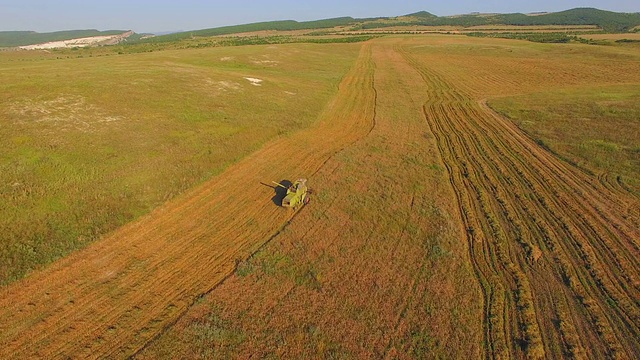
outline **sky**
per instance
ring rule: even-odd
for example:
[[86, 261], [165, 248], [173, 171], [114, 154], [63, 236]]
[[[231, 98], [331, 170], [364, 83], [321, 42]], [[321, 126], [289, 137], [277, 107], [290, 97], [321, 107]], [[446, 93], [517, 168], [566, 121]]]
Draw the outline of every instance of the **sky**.
[[508, 13], [517, 12], [560, 11], [578, 7], [590, 7], [619, 12], [640, 12], [640, 0], [482, 0], [452, 0], [448, 1], [424, 0], [420, 1], [400, 0], [323, 0], [319, 1], [273, 0], [256, 1], [242, 0], [173, 0], [0, 0], [0, 31], [28, 31], [46, 32], [83, 29], [114, 30], [133, 30], [138, 33], [186, 30], [193, 30], [265, 21], [282, 20], [306, 21], [345, 16], [358, 17], [397, 16], [424, 10], [439, 16], [462, 14], [473, 12], [487, 12]]

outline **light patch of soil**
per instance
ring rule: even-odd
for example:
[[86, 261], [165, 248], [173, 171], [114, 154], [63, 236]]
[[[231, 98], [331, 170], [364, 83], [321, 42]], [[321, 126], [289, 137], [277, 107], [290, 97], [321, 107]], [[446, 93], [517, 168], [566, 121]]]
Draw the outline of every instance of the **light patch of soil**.
[[76, 95], [61, 95], [50, 100], [28, 98], [14, 102], [13, 104], [9, 105], [6, 111], [15, 123], [28, 125], [33, 124], [43, 125], [44, 124], [55, 126], [57, 130], [67, 131], [71, 130], [75, 130], [83, 132], [92, 132], [97, 126], [115, 122], [122, 120], [122, 117], [110, 115], [105, 111], [90, 103], [82, 96]]
[[260, 65], [275, 66], [279, 64], [279, 62], [271, 60], [257, 60], [252, 62], [255, 63], [253, 64]]
[[239, 83], [230, 81], [217, 81], [209, 79], [208, 78], [207, 82], [210, 86], [211, 85], [216, 88], [217, 91], [224, 91], [222, 92], [231, 91], [237, 91], [241, 90], [241, 86]]
[[257, 86], [262, 86], [262, 84], [263, 80], [261, 79], [253, 78], [249, 77], [245, 77], [245, 79], [249, 81], [252, 85]]
[[240, 90], [240, 86], [239, 84], [235, 82], [223, 81], [219, 81], [217, 84], [219, 85], [219, 89], [222, 90]]
[[18, 47], [21, 49], [26, 50], [35, 50], [52, 49], [63, 48], [86, 47], [100, 45], [111, 45], [118, 44], [135, 33], [133, 31], [129, 31], [122, 34], [106, 36], [100, 36], [81, 38], [59, 41], [50, 42], [39, 44]]

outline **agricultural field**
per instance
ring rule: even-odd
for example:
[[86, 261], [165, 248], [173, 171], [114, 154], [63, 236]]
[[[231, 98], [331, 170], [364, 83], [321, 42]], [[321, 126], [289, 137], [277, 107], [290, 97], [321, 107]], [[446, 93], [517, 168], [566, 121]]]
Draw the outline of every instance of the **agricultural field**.
[[640, 194], [640, 89], [636, 84], [604, 85], [596, 87], [592, 86], [536, 92], [523, 95], [492, 99], [488, 104], [500, 113], [510, 118], [542, 146], [553, 152], [567, 162], [598, 178], [606, 185], [613, 188], [621, 187], [636, 194]]
[[602, 34], [587, 34], [581, 35], [579, 36], [586, 39], [595, 40], [599, 40], [610, 41], [614, 42], [630, 41], [640, 42], [640, 33], [636, 32], [631, 33], [624, 33]]
[[[216, 174], [272, 139], [307, 127], [317, 120], [317, 115], [326, 105], [357, 53], [357, 47], [335, 45], [331, 54], [323, 54], [322, 46], [300, 45], [284, 50], [274, 47], [226, 48], [222, 51], [189, 50], [93, 57], [90, 50], [48, 52], [30, 51], [0, 53], [0, 137], [0, 228], [3, 232], [0, 247], [0, 283], [6, 284], [91, 242]], [[326, 68], [325, 62], [331, 62], [334, 67]], [[254, 84], [247, 79], [263, 80]]]
[[[575, 94], [565, 105], [576, 110], [564, 120], [584, 115], [585, 109], [572, 106], [586, 101], [580, 93], [597, 93], [605, 104], [614, 92], [621, 109], [636, 107], [637, 81], [638, 54], [623, 48], [604, 48], [581, 45], [544, 45], [513, 41], [434, 36], [380, 39], [372, 43], [377, 95], [375, 125], [368, 137], [332, 159], [328, 179], [317, 177], [320, 186], [338, 193], [320, 197], [262, 251], [241, 266], [233, 276], [194, 307], [177, 324], [138, 356], [143, 359], [179, 354], [184, 357], [224, 357], [236, 354], [282, 357], [488, 357], [574, 357], [578, 358], [631, 357], [638, 351], [637, 323], [638, 309], [638, 197], [634, 192], [595, 174], [586, 172], [563, 159], [571, 155], [570, 149], [558, 148], [553, 151], [487, 106], [487, 99], [511, 99], [509, 110], [527, 108], [526, 94], [537, 94], [538, 101], [567, 99], [550, 92], [544, 100], [544, 87]], [[608, 134], [613, 142], [628, 136], [638, 145], [638, 135], [622, 135], [615, 115], [606, 133], [579, 132], [578, 138], [596, 140]], [[318, 213], [334, 226], [319, 228]], [[613, 64], [606, 59], [627, 57], [629, 62]], [[502, 112], [507, 109], [490, 100], [489, 104]], [[632, 112], [626, 112], [628, 123], [636, 120]], [[632, 152], [626, 160], [637, 161]], [[597, 162], [585, 166], [599, 168]], [[638, 178], [632, 171], [627, 178]], [[556, 110], [552, 101], [548, 111]], [[393, 178], [386, 177], [392, 167]]]
[[[0, 358], [56, 357], [213, 358], [239, 357], [324, 358], [634, 358], [640, 351], [640, 212], [639, 141], [640, 48], [626, 45], [544, 44], [515, 40], [447, 35], [385, 36], [353, 44], [288, 44], [157, 51], [152, 53], [59, 59], [56, 53], [23, 56], [0, 52], [2, 138], [2, 206], [9, 220], [3, 223], [3, 256], [14, 262], [4, 268], [4, 287], [0, 288]], [[269, 182], [307, 177], [314, 191], [311, 203], [295, 212], [276, 206]], [[26, 230], [33, 233], [25, 250], [20, 240]]]
[[461, 34], [481, 32], [498, 34], [503, 33], [566, 33], [575, 34], [599, 32], [602, 30], [594, 25], [539, 25], [535, 26], [499, 25], [457, 26], [451, 25], [432, 26], [426, 25], [405, 25], [401, 26], [389, 26], [380, 28], [364, 29], [360, 29], [356, 30], [347, 28], [341, 30], [336, 28], [336, 33], [347, 34], [360, 34], [364, 33], [369, 34], [401, 34], [405, 33], [422, 34], [434, 33]]
[[523, 25], [519, 26], [499, 25], [481, 25], [479, 26], [473, 26], [464, 28], [465, 31], [470, 32], [478, 31], [479, 32], [556, 32], [593, 32], [601, 29], [594, 25], [547, 25], [527, 26]]

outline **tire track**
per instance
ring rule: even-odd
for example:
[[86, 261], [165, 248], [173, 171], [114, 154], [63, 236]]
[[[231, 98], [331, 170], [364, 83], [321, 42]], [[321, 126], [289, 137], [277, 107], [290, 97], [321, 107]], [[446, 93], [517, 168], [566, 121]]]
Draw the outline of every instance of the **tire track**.
[[632, 357], [640, 351], [638, 322], [640, 309], [638, 246], [634, 239], [640, 238], [635, 219], [628, 219], [620, 209], [638, 202], [632, 194], [611, 190], [588, 174], [572, 169], [541, 148], [512, 124], [497, 115], [482, 102], [448, 84], [446, 76], [421, 62], [407, 50], [400, 49], [404, 57], [422, 76], [429, 99], [424, 106], [424, 116], [436, 137], [440, 153], [455, 191], [462, 218], [468, 231], [467, 239], [472, 263], [484, 295], [485, 358], [524, 357], [537, 358], [561, 353], [570, 356], [602, 357]]

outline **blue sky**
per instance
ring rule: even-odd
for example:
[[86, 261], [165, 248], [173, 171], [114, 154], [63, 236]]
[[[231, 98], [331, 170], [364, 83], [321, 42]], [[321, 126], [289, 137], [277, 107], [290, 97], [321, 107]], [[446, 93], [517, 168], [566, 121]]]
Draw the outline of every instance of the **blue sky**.
[[496, 12], [505, 13], [516, 12], [559, 11], [577, 7], [594, 7], [605, 10], [625, 12], [640, 12], [640, 0], [545, 0], [531, 1], [509, 0], [487, 0], [481, 1], [463, 0], [441, 1], [427, 0], [421, 1], [399, 0], [335, 0], [311, 1], [279, 0], [256, 1], [242, 0], [211, 1], [183, 0], [98, 0], [0, 0], [0, 31], [15, 30], [30, 30], [42, 32], [77, 29], [122, 30], [133, 30], [137, 32], [151, 32], [200, 29], [262, 21], [281, 20], [314, 20], [342, 16], [362, 17], [395, 16], [425, 10], [440, 16], [477, 12]]

